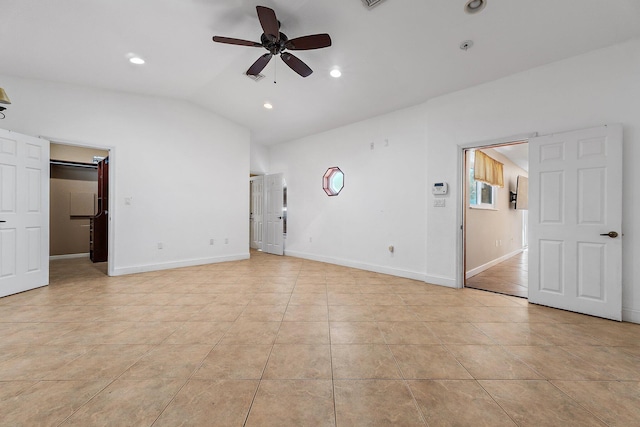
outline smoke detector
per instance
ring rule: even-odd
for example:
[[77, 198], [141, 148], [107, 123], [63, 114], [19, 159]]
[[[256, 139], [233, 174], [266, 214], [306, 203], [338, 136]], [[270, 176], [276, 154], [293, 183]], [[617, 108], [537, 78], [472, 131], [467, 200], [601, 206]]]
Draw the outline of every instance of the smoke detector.
[[385, 0], [363, 0], [363, 4], [364, 3], [366, 7], [371, 8], [377, 5], [383, 1]]
[[462, 42], [461, 43], [459, 47], [462, 50], [466, 51], [471, 48], [473, 47], [474, 43], [472, 40], [466, 40]]

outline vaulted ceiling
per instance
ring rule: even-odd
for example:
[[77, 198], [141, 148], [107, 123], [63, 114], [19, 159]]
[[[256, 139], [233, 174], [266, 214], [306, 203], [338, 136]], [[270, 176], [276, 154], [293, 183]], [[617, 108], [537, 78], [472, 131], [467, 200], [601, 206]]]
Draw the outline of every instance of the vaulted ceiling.
[[[488, 0], [485, 10], [473, 15], [464, 13], [465, 0], [385, 0], [370, 10], [359, 0], [191, 0], [0, 0], [0, 74], [63, 82], [127, 92], [188, 100], [251, 129], [254, 142], [265, 144], [283, 142], [419, 103], [428, 99], [640, 36], [640, 0]], [[256, 4], [273, 8], [282, 24], [281, 31], [291, 38], [316, 33], [330, 33], [334, 46], [325, 49], [295, 53], [315, 71], [308, 79], [298, 76], [280, 60], [272, 60], [262, 73], [267, 77], [256, 83], [243, 74], [265, 50], [261, 48], [225, 45], [211, 42], [214, 35], [259, 41], [262, 32], [256, 13]], [[140, 55], [147, 63], [139, 67], [129, 63], [126, 57], [130, 52]], [[329, 71], [337, 66], [343, 73], [340, 79], [329, 77]], [[466, 51], [458, 48], [463, 40], [472, 40], [474, 45]], [[271, 111], [262, 106], [267, 101], [275, 106]]]

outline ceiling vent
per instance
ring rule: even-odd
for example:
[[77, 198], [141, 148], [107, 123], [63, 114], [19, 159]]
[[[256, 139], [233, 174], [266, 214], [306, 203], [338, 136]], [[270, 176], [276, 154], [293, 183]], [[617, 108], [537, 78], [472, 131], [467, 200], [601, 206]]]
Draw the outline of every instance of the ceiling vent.
[[364, 3], [366, 7], [371, 8], [375, 6], [384, 1], [385, 0], [363, 0], [363, 4]]
[[245, 75], [252, 80], [256, 82], [257, 82], [264, 78], [266, 76], [259, 73], [255, 75], [247, 74], [245, 72], [244, 76]]

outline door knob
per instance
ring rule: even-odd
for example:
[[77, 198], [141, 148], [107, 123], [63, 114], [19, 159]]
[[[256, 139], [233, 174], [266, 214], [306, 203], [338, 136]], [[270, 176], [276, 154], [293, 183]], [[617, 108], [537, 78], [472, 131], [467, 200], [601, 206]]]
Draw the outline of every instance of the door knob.
[[607, 236], [611, 238], [615, 238], [618, 237], [618, 233], [614, 231], [610, 231], [609, 233], [599, 234], [602, 236]]

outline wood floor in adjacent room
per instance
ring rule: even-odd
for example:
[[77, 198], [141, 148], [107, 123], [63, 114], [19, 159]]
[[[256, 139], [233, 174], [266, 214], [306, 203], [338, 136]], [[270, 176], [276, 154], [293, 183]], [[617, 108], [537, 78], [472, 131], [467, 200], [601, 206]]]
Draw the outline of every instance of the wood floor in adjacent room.
[[519, 254], [508, 259], [478, 274], [471, 277], [466, 280], [465, 286], [472, 288], [526, 298], [528, 297], [528, 249]]
[[615, 322], [533, 305], [522, 299], [470, 289], [451, 289], [400, 278], [294, 258], [252, 253], [251, 260], [109, 278], [86, 260], [60, 260], [51, 263], [51, 286], [0, 299], [0, 425], [7, 426], [179, 426], [445, 426], [631, 426], [640, 424], [640, 325]]

